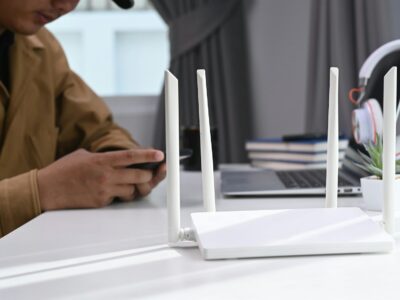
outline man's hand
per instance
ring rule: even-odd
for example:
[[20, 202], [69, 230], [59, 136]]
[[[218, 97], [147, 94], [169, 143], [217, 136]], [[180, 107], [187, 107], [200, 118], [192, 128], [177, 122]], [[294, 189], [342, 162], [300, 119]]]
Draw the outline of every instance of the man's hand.
[[159, 182], [165, 178], [166, 172], [165, 164], [161, 165], [156, 172], [149, 170], [131, 169], [126, 167], [132, 164], [150, 162], [162, 161], [164, 157], [161, 151], [150, 149], [137, 149], [117, 151], [101, 153], [91, 153], [85, 150], [80, 149], [58, 160], [45, 168], [38, 171], [38, 182], [41, 207], [43, 211], [70, 208], [89, 208], [102, 207], [110, 204], [113, 198], [117, 197], [128, 202], [138, 196], [146, 196]]

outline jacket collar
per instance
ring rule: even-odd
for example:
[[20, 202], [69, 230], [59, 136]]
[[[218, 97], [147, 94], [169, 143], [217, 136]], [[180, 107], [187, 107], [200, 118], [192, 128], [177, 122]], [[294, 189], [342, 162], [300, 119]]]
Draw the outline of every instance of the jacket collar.
[[44, 45], [36, 35], [33, 35], [29, 36], [24, 36], [26, 37], [21, 36], [26, 43], [27, 47], [31, 47], [31, 49], [43, 49], [44, 47]]

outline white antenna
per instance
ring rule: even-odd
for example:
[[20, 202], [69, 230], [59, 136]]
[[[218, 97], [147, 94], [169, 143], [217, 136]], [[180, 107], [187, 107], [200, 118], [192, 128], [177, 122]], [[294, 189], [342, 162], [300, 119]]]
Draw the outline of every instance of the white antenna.
[[395, 168], [396, 136], [396, 107], [397, 85], [397, 67], [392, 67], [387, 73], [384, 78], [384, 111], [383, 144], [383, 194], [384, 198], [383, 215], [383, 222], [385, 230], [390, 234], [394, 234], [395, 230], [395, 197], [396, 199], [395, 190], [395, 178], [396, 172]]
[[327, 155], [326, 178], [326, 193], [325, 206], [328, 208], [337, 208], [338, 173], [339, 145], [338, 113], [338, 96], [339, 74], [338, 68], [332, 67], [330, 69], [330, 78], [329, 101], [328, 126], [327, 143]]
[[167, 183], [167, 196], [168, 218], [168, 235], [169, 243], [173, 244], [178, 242], [180, 238], [180, 189], [179, 166], [179, 106], [178, 83], [178, 79], [166, 69], [165, 74], [165, 99], [166, 121], [166, 149]]
[[209, 119], [206, 80], [205, 70], [197, 70], [197, 80], [198, 92], [199, 112], [200, 133], [201, 155], [202, 184], [203, 194], [203, 199], [205, 210], [208, 212], [216, 212], [215, 203], [214, 174], [213, 173], [213, 159], [211, 139]]

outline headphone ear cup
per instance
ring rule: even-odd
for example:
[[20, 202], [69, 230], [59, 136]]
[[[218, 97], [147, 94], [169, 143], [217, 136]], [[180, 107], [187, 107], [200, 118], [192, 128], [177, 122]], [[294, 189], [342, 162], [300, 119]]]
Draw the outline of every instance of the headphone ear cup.
[[353, 135], [357, 143], [364, 143], [372, 142], [376, 143], [377, 139], [377, 134], [380, 135], [382, 134], [383, 120], [383, 116], [381, 108], [377, 100], [375, 99], [370, 99], [364, 103], [361, 108], [355, 109], [352, 114], [352, 119]]
[[383, 128], [383, 115], [382, 110], [380, 105], [376, 99], [370, 99], [363, 105], [368, 109], [368, 113], [371, 120], [372, 127], [371, 136], [370, 135], [371, 139], [375, 144], [377, 141], [377, 135], [382, 136]]

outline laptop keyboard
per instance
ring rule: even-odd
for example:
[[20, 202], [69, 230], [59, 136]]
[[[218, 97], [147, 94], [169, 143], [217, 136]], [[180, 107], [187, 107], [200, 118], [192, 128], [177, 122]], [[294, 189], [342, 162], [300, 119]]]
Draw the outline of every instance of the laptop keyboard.
[[[314, 188], [325, 187], [326, 174], [325, 170], [321, 169], [314, 170], [289, 171], [277, 171], [276, 173], [279, 178], [285, 186], [287, 188]], [[349, 181], [342, 177], [339, 172], [338, 186], [350, 186], [352, 185]]]

